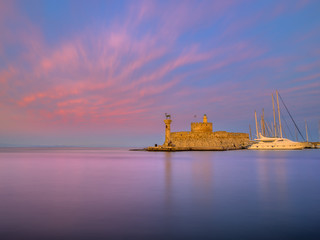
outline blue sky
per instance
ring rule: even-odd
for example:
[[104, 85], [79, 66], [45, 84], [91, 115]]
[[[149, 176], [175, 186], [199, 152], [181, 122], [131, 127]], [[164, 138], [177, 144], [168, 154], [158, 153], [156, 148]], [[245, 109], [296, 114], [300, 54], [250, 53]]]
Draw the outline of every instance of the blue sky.
[[312, 141], [318, 140], [320, 89], [320, 1], [289, 1], [1, 1], [0, 6], [0, 111], [0, 144], [39, 145], [144, 146], [163, 142], [164, 129], [163, 118], [165, 111], [173, 116], [172, 131], [190, 130], [190, 121], [199, 121], [205, 112], [215, 129], [237, 132], [248, 132], [248, 124], [254, 125], [254, 111], [264, 108], [268, 119], [272, 119], [271, 94], [278, 90], [285, 101], [301, 129], [307, 120]]

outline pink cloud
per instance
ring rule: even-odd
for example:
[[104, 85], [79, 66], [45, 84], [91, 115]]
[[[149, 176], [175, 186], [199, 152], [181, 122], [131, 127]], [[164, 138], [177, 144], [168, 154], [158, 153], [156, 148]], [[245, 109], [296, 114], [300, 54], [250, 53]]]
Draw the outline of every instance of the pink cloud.
[[[47, 110], [40, 108], [36, 114], [41, 114], [43, 118], [55, 119], [64, 123], [72, 122], [76, 123], [87, 122], [105, 122], [111, 117], [138, 115], [150, 111], [156, 102], [145, 99], [152, 95], [155, 100], [181, 82], [188, 75], [188, 71], [181, 75], [177, 75], [174, 79], [167, 82], [163, 81], [166, 76], [172, 73], [178, 68], [199, 62], [205, 62], [225, 53], [225, 51], [217, 49], [213, 51], [203, 53], [195, 46], [166, 62], [157, 66], [151, 73], [147, 72], [132, 78], [135, 72], [143, 70], [144, 66], [150, 62], [160, 59], [170, 53], [170, 47], [163, 47], [156, 37], [143, 39], [138, 42], [129, 41], [127, 34], [119, 35], [109, 41], [102, 41], [109, 38], [104, 33], [98, 38], [104, 45], [94, 44], [99, 47], [93, 50], [95, 54], [93, 63], [89, 64], [89, 57], [93, 49], [86, 45], [88, 33], [84, 33], [84, 35], [74, 40], [77, 44], [62, 43], [60, 47], [51, 51], [39, 60], [34, 62], [35, 75], [50, 77], [51, 73], [58, 70], [70, 74], [68, 82], [58, 81], [52, 81], [47, 90], [35, 88], [18, 101], [20, 107], [31, 108], [35, 104], [46, 109], [48, 103], [51, 107]], [[241, 43], [231, 47], [229, 51], [233, 53], [233, 57], [222, 63], [226, 66], [235, 62], [255, 56], [259, 52], [248, 49], [248, 44]], [[118, 60], [127, 54], [127, 49], [121, 48], [123, 44], [132, 46], [137, 57], [120, 66]], [[113, 73], [101, 82], [100, 70], [108, 70]], [[81, 76], [77, 73], [78, 69], [86, 70], [88, 76]], [[170, 105], [157, 106], [159, 110], [171, 108]], [[101, 97], [101, 92], [109, 92], [105, 97]], [[117, 73], [116, 68], [122, 69]]]
[[318, 74], [314, 74], [299, 78], [293, 81], [296, 82], [302, 82], [306, 81], [315, 80], [320, 78], [320, 73], [316, 73]]
[[[176, 5], [171, 9], [159, 9], [154, 2], [148, 1], [141, 5], [129, 7], [129, 13], [126, 18], [98, 31], [87, 28], [56, 44], [52, 47], [46, 44], [36, 27], [27, 22], [27, 31], [8, 34], [4, 42], [17, 37], [23, 46], [28, 46], [24, 52], [12, 63], [12, 67], [0, 70], [1, 103], [9, 106], [16, 111], [28, 115], [30, 125], [42, 122], [55, 127], [81, 125], [113, 129], [121, 123], [124, 127], [134, 123], [139, 127], [152, 124], [160, 119], [157, 114], [169, 111], [174, 113], [187, 115], [194, 111], [208, 111], [220, 113], [215, 118], [231, 117], [235, 112], [239, 119], [245, 119], [248, 111], [263, 103], [262, 97], [267, 96], [276, 86], [268, 85], [268, 79], [258, 75], [249, 76], [254, 68], [285, 68], [291, 59], [274, 56], [265, 59], [264, 54], [269, 51], [265, 45], [255, 44], [255, 39], [246, 39], [242, 41], [217, 41], [226, 36], [215, 36], [210, 47], [204, 49], [204, 44], [195, 41], [184, 45], [178, 38], [188, 31], [192, 32], [215, 22], [227, 11], [238, 5], [237, 1], [217, 1], [195, 4], [187, 3]], [[264, 16], [260, 11], [254, 16], [231, 24], [225, 33], [233, 34], [251, 27]], [[157, 28], [140, 36], [136, 30], [155, 16], [160, 23]], [[311, 75], [298, 81], [307, 81], [317, 79], [318, 75]], [[305, 89], [318, 88], [316, 84], [308, 87], [304, 84]], [[216, 78], [211, 82], [202, 80], [206, 78]], [[288, 89], [292, 92], [298, 91], [299, 87]], [[233, 77], [222, 74], [233, 72]], [[26, 36], [29, 30], [32, 34]], [[144, 123], [149, 120], [153, 123]], [[238, 79], [242, 79], [240, 84]]]
[[[316, 83], [311, 83], [299, 86], [288, 88], [282, 91], [282, 92], [289, 93], [302, 91], [309, 90], [313, 90], [318, 91], [314, 89], [320, 87], [320, 82], [314, 82]], [[318, 89], [319, 95], [320, 93], [320, 89]]]
[[316, 68], [319, 69], [320, 67], [320, 61], [316, 61], [314, 62], [308, 64], [302, 65], [301, 65], [297, 67], [297, 70], [302, 72], [309, 71]]
[[311, 0], [298, 0], [296, 4], [296, 9], [300, 9], [311, 3]]

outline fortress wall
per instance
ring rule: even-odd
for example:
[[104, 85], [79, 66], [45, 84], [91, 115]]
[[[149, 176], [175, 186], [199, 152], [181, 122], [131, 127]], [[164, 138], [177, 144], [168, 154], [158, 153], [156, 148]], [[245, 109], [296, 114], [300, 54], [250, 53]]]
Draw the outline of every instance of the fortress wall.
[[188, 148], [193, 148], [204, 149], [208, 148], [217, 149], [239, 149], [247, 146], [249, 141], [249, 135], [244, 133], [230, 133], [223, 131], [219, 132], [214, 132], [216, 133], [210, 132], [174, 132], [170, 134], [172, 143], [175, 147]]
[[187, 137], [188, 136], [192, 133], [187, 131], [182, 131], [180, 132], [171, 132], [170, 137], [173, 138]]
[[213, 130], [212, 123], [205, 123], [199, 122], [201, 123], [191, 123], [191, 132], [212, 132]]
[[222, 137], [229, 138], [249, 138], [249, 134], [245, 133], [235, 133], [223, 131], [218, 131], [213, 133], [215, 137], [220, 137], [224, 138]]

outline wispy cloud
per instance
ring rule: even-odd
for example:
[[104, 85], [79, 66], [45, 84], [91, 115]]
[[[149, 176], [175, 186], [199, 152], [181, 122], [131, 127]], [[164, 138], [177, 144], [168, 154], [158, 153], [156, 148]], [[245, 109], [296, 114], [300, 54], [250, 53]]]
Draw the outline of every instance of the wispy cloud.
[[[136, 124], [138, 128], [143, 128], [144, 124], [141, 119], [154, 121], [154, 115], [169, 110], [181, 114], [188, 114], [196, 109], [221, 113], [217, 119], [222, 116], [230, 118], [234, 112], [239, 118], [244, 119], [256, 104], [262, 105], [261, 95], [266, 96], [277, 87], [286, 94], [319, 89], [317, 83], [311, 82], [320, 78], [317, 69], [319, 58], [314, 56], [313, 62], [301, 61], [301, 54], [298, 50], [290, 55], [282, 53], [280, 47], [274, 43], [273, 39], [265, 39], [264, 27], [289, 11], [291, 15], [308, 6], [313, 2], [296, 1], [291, 10], [286, 8], [287, 1], [267, 3], [266, 8], [256, 7], [248, 15], [238, 1], [211, 1], [197, 2], [193, 1], [164, 3], [160, 1], [128, 2], [125, 14], [115, 17], [108, 25], [99, 20], [95, 24], [89, 23], [79, 30], [60, 38], [52, 44], [46, 39], [44, 30], [13, 3], [0, 3], [0, 29], [3, 33], [0, 37], [0, 103], [13, 111], [26, 115], [32, 120], [52, 126], [91, 126], [99, 128], [106, 123], [111, 130], [122, 124]], [[287, 86], [287, 79], [292, 79], [296, 85]], [[17, 120], [14, 124], [21, 124], [22, 120]]]

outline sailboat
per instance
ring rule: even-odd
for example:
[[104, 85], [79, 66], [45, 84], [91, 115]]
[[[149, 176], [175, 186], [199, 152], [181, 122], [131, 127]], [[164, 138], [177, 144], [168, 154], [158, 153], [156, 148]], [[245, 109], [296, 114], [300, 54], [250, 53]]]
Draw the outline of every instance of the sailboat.
[[[283, 137], [282, 134], [282, 130], [280, 112], [278, 96], [278, 91], [276, 91], [279, 122], [279, 127], [280, 137], [277, 136], [277, 129], [275, 113], [274, 102], [273, 93], [272, 96], [273, 111], [274, 125], [274, 137], [267, 137], [260, 133], [258, 127], [256, 111], [255, 114], [256, 130], [257, 138], [255, 139], [255, 143], [248, 147], [248, 149], [253, 150], [299, 150], [304, 149], [306, 145], [303, 143], [299, 142], [295, 142]], [[265, 135], [264, 126], [264, 116], [263, 114], [262, 122], [263, 126], [262, 130]]]

